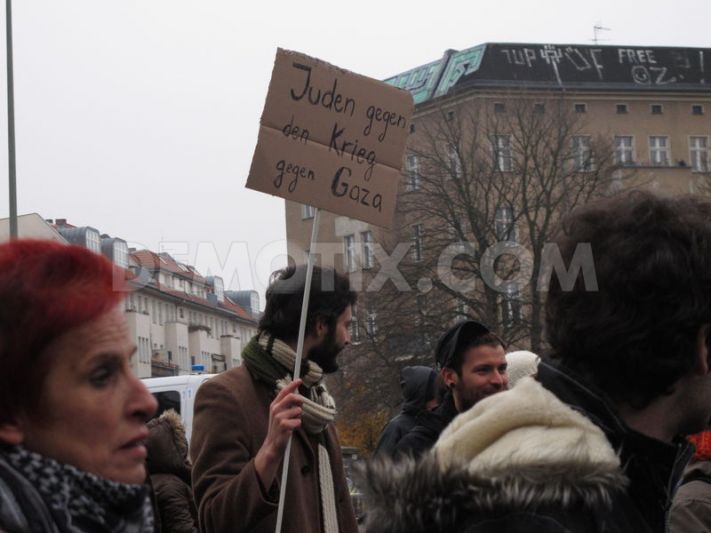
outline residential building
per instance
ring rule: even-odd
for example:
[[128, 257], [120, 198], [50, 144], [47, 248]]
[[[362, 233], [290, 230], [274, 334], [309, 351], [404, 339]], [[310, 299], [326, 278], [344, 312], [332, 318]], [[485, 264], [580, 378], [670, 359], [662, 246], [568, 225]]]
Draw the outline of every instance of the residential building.
[[[708, 169], [711, 126], [711, 49], [664, 47], [487, 43], [461, 51], [449, 50], [439, 59], [389, 78], [385, 82], [409, 91], [416, 104], [403, 166], [395, 228], [388, 230], [322, 211], [317, 250], [320, 262], [348, 273], [361, 293], [355, 319], [361, 328], [361, 347], [398, 361], [431, 363], [431, 344], [451, 321], [469, 317], [487, 321], [516, 346], [540, 348], [543, 294], [536, 286], [543, 272], [541, 254], [554, 222], [563, 214], [597, 196], [625, 188], [647, 188], [667, 194], [708, 194], [711, 190]], [[302, 262], [310, 243], [313, 209], [286, 201], [288, 251], [296, 262]], [[403, 276], [388, 276], [385, 284], [376, 280], [385, 260]], [[484, 263], [493, 258], [505, 258], [487, 270]]]
[[[256, 332], [259, 310], [258, 294], [251, 295], [249, 307], [237, 303], [230, 298], [247, 292], [225, 291], [223, 280], [217, 276], [205, 278], [192, 266], [179, 262], [166, 253], [129, 249], [125, 240], [100, 233], [97, 229], [89, 226], [78, 227], [68, 223], [66, 219], [45, 220], [35, 213], [18, 217], [19, 236], [46, 239], [83, 246], [105, 256], [117, 265], [132, 271], [131, 290], [123, 301], [124, 309], [130, 333], [138, 348], [132, 363], [138, 377], [156, 377], [190, 373], [199, 368], [207, 372], [219, 372], [241, 365], [241, 349]], [[9, 222], [5, 219], [0, 221], [0, 241], [9, 239]]]

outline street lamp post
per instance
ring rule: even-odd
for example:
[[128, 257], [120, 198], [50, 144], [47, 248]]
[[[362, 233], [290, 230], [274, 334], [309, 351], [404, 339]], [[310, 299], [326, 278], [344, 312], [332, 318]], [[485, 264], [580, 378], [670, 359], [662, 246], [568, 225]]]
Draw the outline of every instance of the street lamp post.
[[8, 153], [9, 175], [9, 193], [10, 215], [10, 239], [16, 239], [18, 235], [17, 212], [16, 173], [15, 150], [14, 106], [13, 54], [12, 47], [12, 17], [11, 0], [6, 0], [6, 36], [7, 42], [6, 46], [7, 58], [7, 87], [8, 109]]

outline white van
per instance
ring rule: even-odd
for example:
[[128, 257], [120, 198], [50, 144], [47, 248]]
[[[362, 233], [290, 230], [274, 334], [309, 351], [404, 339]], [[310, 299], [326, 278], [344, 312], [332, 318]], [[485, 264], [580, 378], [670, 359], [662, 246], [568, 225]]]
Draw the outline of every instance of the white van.
[[186, 438], [190, 443], [193, 417], [194, 400], [197, 390], [201, 384], [216, 374], [190, 374], [186, 375], [141, 379], [143, 383], [158, 401], [158, 410], [155, 416], [159, 416], [164, 411], [171, 408], [180, 414], [186, 431]]

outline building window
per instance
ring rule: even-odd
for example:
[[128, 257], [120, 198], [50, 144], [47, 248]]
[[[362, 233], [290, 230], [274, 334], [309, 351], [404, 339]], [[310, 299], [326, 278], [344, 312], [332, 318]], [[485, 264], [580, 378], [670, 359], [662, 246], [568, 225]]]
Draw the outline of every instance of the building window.
[[496, 168], [498, 171], [509, 172], [512, 170], [512, 158], [511, 135], [494, 135], [494, 152]]
[[587, 107], [586, 103], [578, 103], [574, 104], [574, 109], [576, 113], [586, 113], [587, 111]]
[[615, 136], [615, 158], [616, 164], [628, 166], [634, 164], [633, 136]]
[[355, 239], [354, 235], [348, 235], [344, 237], [345, 262], [345, 266], [348, 272], [355, 272], [357, 268], [356, 262], [356, 258]]
[[122, 241], [114, 241], [114, 263], [119, 267], [127, 269], [129, 265], [128, 256], [128, 247], [126, 242]]
[[371, 299], [366, 304], [366, 330], [367, 334], [371, 337], [375, 337], [377, 334], [377, 321], [376, 323], [377, 314], [374, 303]]
[[454, 119], [455, 118], [455, 114], [453, 110], [452, 112], [451, 110], [447, 112], [446, 116], [448, 121], [450, 121]]
[[450, 175], [453, 178], [457, 179], [461, 178], [462, 174], [462, 166], [460, 158], [455, 147], [450, 146], [448, 152], [448, 163]]
[[412, 252], [412, 261], [418, 262], [422, 260], [423, 256], [423, 224], [417, 224], [411, 227], [413, 231], [411, 248]]
[[100, 255], [101, 251], [100, 237], [98, 232], [91, 229], [86, 229], [86, 248]]
[[505, 104], [501, 102], [495, 102], [494, 105], [494, 112], [497, 113], [505, 113], [506, 109]]
[[593, 170], [593, 166], [591, 144], [591, 137], [587, 135], [573, 136], [573, 158], [574, 170], [585, 172]]
[[663, 106], [660, 104], [651, 104], [650, 109], [652, 114], [658, 115], [663, 114]]
[[652, 165], [659, 166], [669, 166], [669, 145], [667, 136], [649, 136], [649, 145], [650, 161]]
[[541, 114], [545, 112], [545, 105], [542, 103], [534, 103], [534, 107], [533, 109], [534, 113]]
[[512, 207], [497, 207], [495, 214], [495, 232], [497, 240], [502, 241], [515, 241], [516, 239], [513, 211]]
[[407, 156], [407, 176], [406, 189], [409, 191], [414, 191], [419, 190], [420, 186], [420, 178], [418, 164], [418, 160], [417, 156], [412, 154]]
[[628, 108], [627, 104], [616, 104], [616, 113], [619, 114], [627, 114], [628, 112]]
[[361, 237], [363, 249], [363, 268], [369, 269], [374, 266], [373, 244], [372, 231], [366, 231], [361, 233]]
[[352, 308], [352, 319], [350, 327], [351, 341], [354, 345], [360, 342], [360, 332], [358, 318], [358, 311], [357, 306], [353, 305]]
[[703, 115], [704, 113], [704, 109], [703, 105], [699, 104], [695, 104], [691, 106], [691, 109], [692, 115]]
[[414, 133], [415, 131], [415, 124], [413, 123], [411, 123], [409, 129], [410, 133]]
[[691, 136], [689, 139], [689, 147], [692, 170], [696, 172], [708, 172], [708, 137], [704, 136]]
[[302, 219], [307, 219], [314, 218], [316, 210], [317, 209], [313, 206], [304, 204], [303, 206], [302, 204]]
[[520, 295], [518, 288], [511, 284], [502, 295], [502, 321], [505, 328], [510, 328], [521, 322], [522, 317]]
[[456, 302], [456, 314], [459, 320], [468, 318], [469, 308], [467, 302], [463, 299], [459, 298]]

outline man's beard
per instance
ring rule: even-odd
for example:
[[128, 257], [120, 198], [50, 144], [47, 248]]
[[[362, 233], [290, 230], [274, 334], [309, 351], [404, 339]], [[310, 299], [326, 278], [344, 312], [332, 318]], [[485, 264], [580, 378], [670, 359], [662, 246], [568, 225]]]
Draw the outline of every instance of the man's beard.
[[471, 391], [461, 390], [460, 397], [462, 405], [462, 412], [466, 411], [485, 398], [503, 391], [507, 389], [503, 387], [499, 389], [493, 387], [480, 391], [473, 392]]
[[338, 344], [335, 337], [335, 328], [329, 328], [327, 335], [319, 345], [312, 347], [307, 355], [307, 359], [319, 365], [325, 374], [335, 373], [339, 367], [337, 361], [337, 355], [342, 351], [343, 347]]

